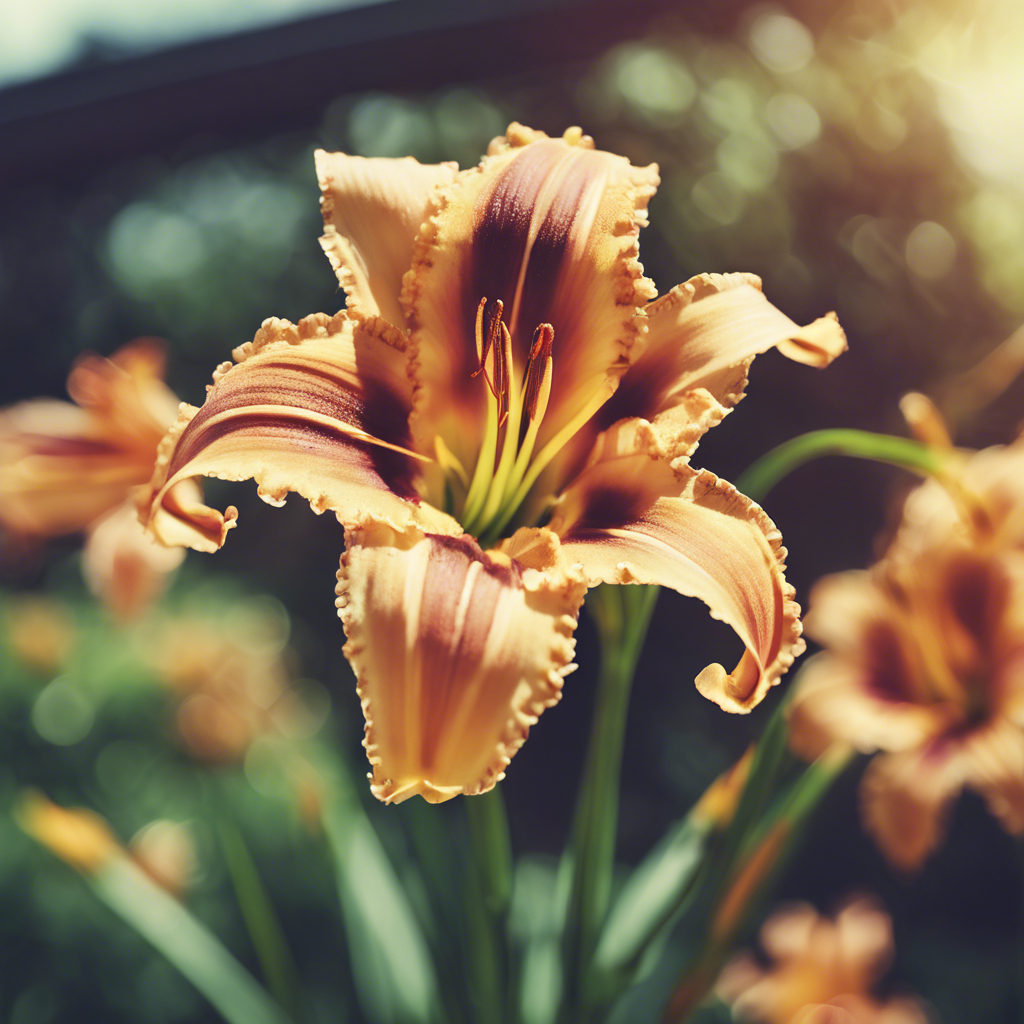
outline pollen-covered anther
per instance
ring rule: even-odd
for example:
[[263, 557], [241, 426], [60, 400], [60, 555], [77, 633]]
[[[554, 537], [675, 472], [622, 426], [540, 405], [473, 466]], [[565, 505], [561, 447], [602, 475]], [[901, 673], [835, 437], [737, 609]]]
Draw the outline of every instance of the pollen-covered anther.
[[475, 336], [478, 367], [470, 376], [475, 377], [483, 372], [492, 395], [498, 399], [498, 393], [495, 383], [487, 372], [486, 365], [488, 355], [493, 351], [502, 331], [503, 303], [501, 299], [489, 300], [482, 296], [477, 308], [475, 327]]
[[553, 361], [552, 354], [553, 349], [554, 331], [550, 323], [539, 324], [535, 330], [525, 377], [523, 393], [523, 408], [527, 422], [539, 421], [544, 415], [551, 389]]

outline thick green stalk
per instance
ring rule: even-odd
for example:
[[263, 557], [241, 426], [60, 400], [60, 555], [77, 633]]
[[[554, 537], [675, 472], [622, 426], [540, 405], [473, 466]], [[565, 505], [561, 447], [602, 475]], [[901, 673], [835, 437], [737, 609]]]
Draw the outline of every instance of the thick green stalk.
[[756, 501], [761, 501], [782, 478], [806, 462], [825, 455], [843, 455], [888, 463], [925, 475], [935, 474], [942, 470], [947, 457], [940, 451], [914, 440], [852, 429], [824, 429], [801, 435], [776, 447], [757, 460], [740, 475], [736, 482], [736, 488]]
[[467, 894], [467, 907], [472, 975], [471, 981], [480, 1020], [489, 1024], [503, 1024], [509, 1003], [506, 993], [508, 978], [508, 959], [506, 935], [506, 920], [511, 898], [513, 862], [507, 814], [500, 789], [496, 787], [487, 793], [464, 799], [470, 836], [471, 878]]
[[588, 974], [611, 896], [623, 743], [632, 681], [658, 593], [658, 587], [631, 587], [601, 586], [590, 597], [587, 604], [596, 621], [601, 641], [602, 659], [595, 718], [580, 791], [570, 848], [564, 858], [570, 879], [563, 943], [564, 989], [563, 1020], [583, 1024], [594, 1011], [588, 988]]

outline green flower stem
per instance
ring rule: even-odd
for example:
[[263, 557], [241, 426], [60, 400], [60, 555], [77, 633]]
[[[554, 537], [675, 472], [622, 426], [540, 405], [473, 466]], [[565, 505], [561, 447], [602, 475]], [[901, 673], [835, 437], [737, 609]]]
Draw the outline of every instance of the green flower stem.
[[685, 1024], [714, 986], [722, 967], [732, 953], [737, 938], [749, 924], [770, 894], [812, 813], [851, 760], [854, 751], [836, 746], [830, 749], [804, 771], [762, 820], [751, 826], [736, 857], [727, 865], [726, 884], [716, 893], [708, 919], [707, 934], [702, 948], [680, 980], [665, 1010], [662, 1024]]
[[214, 820], [227, 867], [249, 935], [258, 958], [267, 987], [276, 1000], [294, 1016], [297, 1009], [297, 987], [296, 971], [281, 928], [269, 897], [241, 831], [229, 815], [223, 805]]
[[92, 887], [101, 900], [148, 941], [198, 989], [230, 1024], [285, 1024], [289, 1019], [264, 990], [208, 929], [197, 920], [176, 900], [155, 883], [127, 857], [117, 855], [88, 877]]
[[507, 914], [512, 891], [513, 859], [508, 821], [503, 797], [500, 788], [496, 787], [487, 793], [463, 800], [469, 827], [472, 850], [487, 911], [496, 917], [502, 918]]
[[512, 893], [513, 860], [507, 815], [500, 788], [496, 787], [487, 793], [463, 800], [470, 836], [471, 875], [467, 905], [471, 962], [473, 966], [472, 982], [480, 1020], [490, 1024], [500, 1024], [505, 1018], [507, 1005], [508, 959], [506, 935], [506, 921]]
[[852, 429], [827, 429], [810, 432], [792, 439], [771, 450], [746, 469], [736, 481], [736, 488], [757, 502], [761, 501], [782, 478], [806, 462], [825, 455], [841, 455], [878, 461], [902, 467], [924, 475], [936, 474], [943, 468], [946, 459], [942, 452], [920, 442], [904, 438]]
[[793, 759], [788, 749], [788, 729], [785, 716], [790, 697], [794, 691], [791, 686], [775, 708], [758, 741], [748, 775], [734, 815], [722, 836], [705, 882], [706, 888], [718, 898], [741, 848], [777, 793], [787, 768], [792, 768]]
[[366, 1017], [379, 1024], [432, 1024], [439, 1019], [454, 1019], [452, 1014], [443, 1013], [435, 967], [426, 938], [395, 868], [362, 805], [346, 767], [328, 745], [309, 745], [304, 749], [322, 784], [320, 822], [332, 858], [355, 984]]
[[579, 796], [571, 843], [563, 862], [570, 878], [569, 895], [563, 938], [563, 964], [565, 975], [563, 1018], [581, 1024], [594, 1012], [588, 984], [592, 961], [609, 904], [612, 885], [623, 742], [632, 681], [658, 593], [658, 587], [604, 586], [591, 593], [587, 605], [597, 624], [601, 641], [602, 659], [595, 718]]

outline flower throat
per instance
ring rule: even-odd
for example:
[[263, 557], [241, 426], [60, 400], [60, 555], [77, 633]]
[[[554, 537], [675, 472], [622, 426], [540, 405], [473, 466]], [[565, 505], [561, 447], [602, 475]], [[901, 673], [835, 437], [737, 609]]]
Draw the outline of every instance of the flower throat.
[[478, 367], [473, 373], [487, 389], [487, 417], [484, 438], [471, 481], [453, 465], [452, 472], [462, 478], [465, 494], [457, 516], [466, 532], [493, 542], [513, 517], [538, 475], [564, 441], [554, 448], [549, 444], [534, 458], [537, 435], [546, 412], [551, 391], [554, 330], [550, 324], [542, 323], [535, 328], [521, 387], [518, 383], [513, 363], [511, 334], [503, 320], [504, 306], [501, 300], [482, 297], [477, 307], [475, 334]]

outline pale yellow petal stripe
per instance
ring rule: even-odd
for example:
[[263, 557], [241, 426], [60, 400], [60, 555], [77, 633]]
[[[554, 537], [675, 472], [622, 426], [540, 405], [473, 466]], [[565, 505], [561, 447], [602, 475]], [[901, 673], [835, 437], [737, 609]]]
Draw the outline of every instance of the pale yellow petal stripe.
[[367, 315], [380, 315], [399, 328], [406, 326], [399, 300], [403, 276], [411, 264], [414, 239], [425, 219], [435, 190], [451, 182], [457, 171], [457, 164], [423, 165], [410, 156], [402, 159], [370, 158], [317, 150], [314, 157], [322, 195], [321, 206], [325, 230], [320, 242], [346, 294], [349, 309]]
[[[471, 537], [428, 535], [413, 527], [398, 531], [382, 523], [369, 521], [346, 530], [348, 543], [338, 575], [338, 606], [348, 639], [345, 652], [356, 673], [366, 724], [365, 746], [373, 769], [371, 789], [380, 800], [397, 803], [417, 794], [430, 802], [442, 802], [460, 794], [478, 794], [493, 787], [543, 710], [559, 700], [563, 677], [572, 669], [576, 615], [586, 590], [582, 578], [551, 562], [546, 569], [527, 568], [500, 552], [483, 552]], [[557, 550], [557, 542], [548, 534], [549, 543], [533, 549]]]
[[706, 602], [712, 615], [734, 628], [747, 650], [731, 674], [719, 664], [708, 665], [695, 680], [699, 691], [728, 711], [745, 712], [755, 707], [805, 647], [800, 635], [799, 608], [784, 577], [784, 551], [778, 531], [763, 511], [729, 484], [709, 473], [684, 466], [674, 471], [666, 462], [643, 455], [629, 454], [595, 463], [564, 494], [549, 525], [561, 538], [564, 557], [581, 564], [589, 582], [661, 584]]
[[157, 538], [168, 544], [182, 544], [208, 551], [220, 547], [237, 514], [232, 507], [222, 514], [175, 490], [175, 485], [199, 475], [232, 480], [256, 479], [262, 499], [280, 505], [290, 490], [303, 495], [317, 513], [332, 509], [343, 522], [369, 511], [397, 525], [412, 522], [432, 523], [441, 533], [450, 528], [448, 516], [419, 503], [415, 481], [423, 460], [408, 449], [407, 421], [411, 387], [405, 374], [404, 338], [379, 318], [363, 321], [340, 313], [332, 318], [318, 313], [295, 325], [279, 320], [267, 321], [253, 342], [235, 351], [236, 364], [224, 364], [217, 372], [202, 410], [184, 406], [178, 423], [164, 443], [143, 513]]

